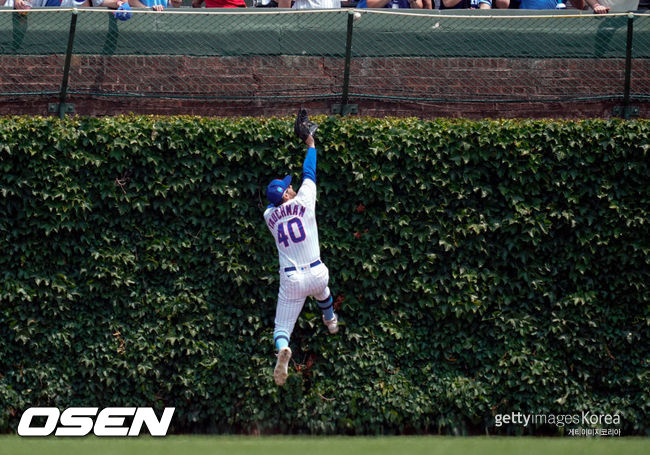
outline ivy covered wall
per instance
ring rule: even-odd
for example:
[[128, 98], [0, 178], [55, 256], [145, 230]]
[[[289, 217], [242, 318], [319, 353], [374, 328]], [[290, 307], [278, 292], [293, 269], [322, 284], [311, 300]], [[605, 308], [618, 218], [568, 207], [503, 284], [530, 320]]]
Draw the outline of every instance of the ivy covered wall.
[[30, 406], [176, 406], [172, 432], [266, 432], [337, 434], [558, 432], [557, 427], [494, 426], [494, 415], [508, 412], [620, 414], [624, 434], [644, 434], [650, 430], [650, 330], [649, 121], [481, 121], [318, 117], [318, 216], [323, 259], [343, 327], [337, 336], [327, 335], [314, 301], [307, 302], [292, 338], [294, 354], [289, 380], [282, 389], [274, 386], [272, 332], [278, 281], [276, 248], [263, 222], [264, 190], [270, 179], [290, 171], [298, 184], [305, 150], [293, 137], [290, 118], [127, 117], [103, 118], [0, 118], [0, 432], [14, 432], [22, 412]]

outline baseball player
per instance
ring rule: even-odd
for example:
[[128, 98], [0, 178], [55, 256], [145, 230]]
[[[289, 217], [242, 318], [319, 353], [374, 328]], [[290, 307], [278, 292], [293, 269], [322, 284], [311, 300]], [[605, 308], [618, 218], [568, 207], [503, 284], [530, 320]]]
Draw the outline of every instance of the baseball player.
[[338, 333], [338, 319], [333, 310], [332, 297], [328, 286], [329, 276], [328, 268], [321, 260], [315, 211], [316, 197], [316, 165], [317, 153], [313, 136], [317, 125], [309, 121], [306, 110], [300, 109], [294, 125], [294, 132], [308, 146], [303, 166], [303, 180], [297, 193], [291, 185], [291, 176], [271, 181], [267, 188], [267, 197], [270, 203], [264, 213], [264, 219], [276, 243], [279, 259], [280, 284], [275, 318], [274, 343], [277, 350], [277, 360], [273, 375], [277, 385], [284, 385], [288, 375], [288, 363], [292, 354], [289, 344], [290, 337], [307, 296], [314, 296], [323, 314], [323, 322], [331, 334]]

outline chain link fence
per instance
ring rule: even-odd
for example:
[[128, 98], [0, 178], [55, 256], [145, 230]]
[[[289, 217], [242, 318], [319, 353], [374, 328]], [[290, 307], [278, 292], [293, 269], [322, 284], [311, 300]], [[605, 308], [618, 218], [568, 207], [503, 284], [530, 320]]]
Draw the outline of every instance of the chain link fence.
[[249, 109], [275, 103], [321, 101], [339, 112], [354, 112], [355, 103], [398, 103], [403, 106], [418, 105], [420, 110], [447, 103], [545, 103], [608, 100], [623, 104], [624, 110], [634, 108], [634, 103], [647, 103], [650, 97], [650, 14], [636, 13], [597, 15], [575, 11], [563, 15], [553, 11], [424, 11], [342, 10], [298, 11], [271, 9], [204, 10], [180, 9], [160, 12], [134, 10], [129, 20], [117, 20], [112, 11], [97, 8], [77, 9], [42, 9], [23, 13], [0, 10], [0, 101], [27, 102], [30, 98], [48, 96], [58, 99], [58, 111], [82, 98], [92, 98], [104, 113], [111, 114], [110, 102], [144, 103], [151, 99], [166, 100], [164, 113], [185, 113], [172, 99], [199, 106], [246, 104]]

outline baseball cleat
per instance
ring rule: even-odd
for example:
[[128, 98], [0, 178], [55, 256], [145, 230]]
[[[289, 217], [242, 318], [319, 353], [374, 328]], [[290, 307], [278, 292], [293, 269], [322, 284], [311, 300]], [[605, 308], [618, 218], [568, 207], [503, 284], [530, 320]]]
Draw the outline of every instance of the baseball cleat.
[[280, 386], [284, 385], [288, 376], [288, 364], [292, 354], [290, 347], [284, 347], [280, 349], [277, 355], [277, 360], [273, 375], [276, 384]]
[[330, 334], [335, 334], [337, 333], [339, 329], [338, 324], [338, 319], [336, 313], [334, 313], [334, 315], [333, 319], [329, 320], [325, 320], [325, 318], [323, 315], [323, 322], [328, 329]]

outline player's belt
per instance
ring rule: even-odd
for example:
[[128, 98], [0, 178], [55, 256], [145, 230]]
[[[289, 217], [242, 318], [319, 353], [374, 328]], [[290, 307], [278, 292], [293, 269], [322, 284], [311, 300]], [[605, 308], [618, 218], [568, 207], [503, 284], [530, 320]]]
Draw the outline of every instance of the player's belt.
[[[322, 263], [321, 262], [320, 260], [317, 260], [308, 265], [310, 268], [318, 265]], [[297, 270], [296, 267], [291, 266], [291, 267], [284, 268], [284, 271], [287, 272], [293, 271]]]

